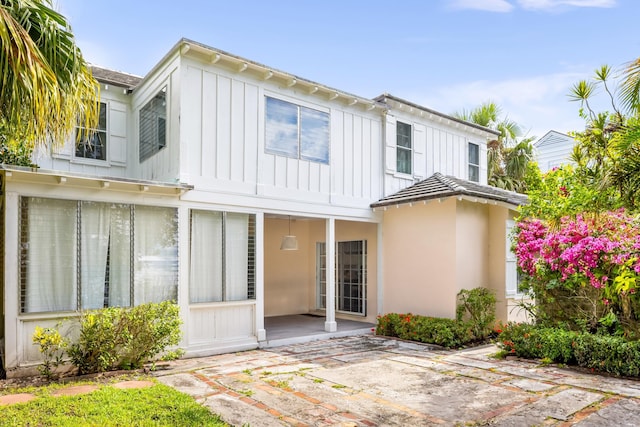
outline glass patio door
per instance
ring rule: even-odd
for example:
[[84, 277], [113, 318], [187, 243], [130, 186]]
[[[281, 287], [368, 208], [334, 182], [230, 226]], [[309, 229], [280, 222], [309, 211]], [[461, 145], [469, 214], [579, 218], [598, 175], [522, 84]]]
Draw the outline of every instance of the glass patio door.
[[[367, 280], [366, 251], [366, 241], [353, 241], [337, 242], [336, 249], [336, 311], [344, 313], [366, 315], [366, 284]], [[325, 242], [318, 242], [317, 247], [317, 308], [326, 309], [326, 246]]]

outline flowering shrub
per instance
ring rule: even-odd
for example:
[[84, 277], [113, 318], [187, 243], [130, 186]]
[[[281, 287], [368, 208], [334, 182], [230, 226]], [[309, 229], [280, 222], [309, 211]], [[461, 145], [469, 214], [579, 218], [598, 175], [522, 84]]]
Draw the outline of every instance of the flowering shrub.
[[518, 222], [514, 248], [520, 269], [524, 276], [524, 287], [533, 293], [537, 302], [536, 308], [539, 321], [565, 322], [568, 326], [594, 330], [600, 327], [623, 333], [632, 338], [638, 338], [640, 307], [637, 291], [640, 274], [640, 223], [637, 218], [629, 215], [622, 209], [598, 214], [578, 214], [574, 217], [564, 216], [557, 227], [551, 227], [539, 219], [525, 219]]

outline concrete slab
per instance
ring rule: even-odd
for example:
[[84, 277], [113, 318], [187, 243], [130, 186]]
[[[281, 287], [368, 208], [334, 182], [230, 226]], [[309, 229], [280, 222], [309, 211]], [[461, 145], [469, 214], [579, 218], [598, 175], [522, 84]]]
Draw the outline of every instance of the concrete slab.
[[[491, 425], [502, 426], [567, 425], [599, 426], [610, 425], [640, 425], [640, 408], [636, 396], [640, 395], [640, 383], [630, 380], [586, 374], [582, 372], [517, 360], [497, 360], [490, 357], [496, 350], [490, 346], [461, 352], [431, 349], [426, 346], [375, 336], [334, 339], [207, 358], [205, 362], [185, 362], [179, 367], [169, 367], [158, 375], [161, 381], [193, 396], [232, 425], [271, 426], [372, 426]], [[188, 366], [198, 366], [194, 371], [183, 371]]]
[[607, 406], [575, 424], [580, 427], [608, 427], [612, 426], [623, 427], [635, 427], [640, 426], [640, 402], [633, 400], [620, 400], [611, 405]]

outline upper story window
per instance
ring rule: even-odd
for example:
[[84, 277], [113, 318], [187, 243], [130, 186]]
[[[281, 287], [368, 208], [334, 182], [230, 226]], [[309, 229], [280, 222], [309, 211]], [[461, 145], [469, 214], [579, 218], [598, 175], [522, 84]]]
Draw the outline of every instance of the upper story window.
[[106, 152], [107, 148], [107, 109], [105, 103], [100, 102], [98, 106], [99, 110], [99, 120], [96, 128], [91, 128], [77, 127], [76, 132], [75, 158], [82, 158], [100, 160], [106, 160], [107, 156]]
[[146, 105], [140, 109], [139, 116], [139, 161], [142, 162], [166, 147], [166, 85]]
[[479, 182], [479, 172], [480, 166], [479, 145], [469, 142], [468, 145], [468, 178], [470, 181]]
[[404, 123], [398, 121], [396, 126], [397, 138], [397, 154], [396, 158], [397, 164], [397, 172], [401, 173], [410, 174], [412, 173], [412, 125]]
[[330, 141], [329, 114], [324, 112], [301, 106], [275, 98], [266, 97], [265, 149], [268, 153], [326, 164], [329, 164], [329, 149]]

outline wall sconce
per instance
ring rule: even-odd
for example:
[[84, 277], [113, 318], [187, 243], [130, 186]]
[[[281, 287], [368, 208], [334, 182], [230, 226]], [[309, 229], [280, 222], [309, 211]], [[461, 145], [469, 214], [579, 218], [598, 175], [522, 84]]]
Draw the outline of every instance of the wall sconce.
[[296, 236], [292, 235], [291, 234], [291, 216], [289, 216], [289, 230], [288, 235], [283, 236], [281, 244], [280, 250], [287, 250], [289, 251], [294, 250], [298, 250], [298, 244]]

